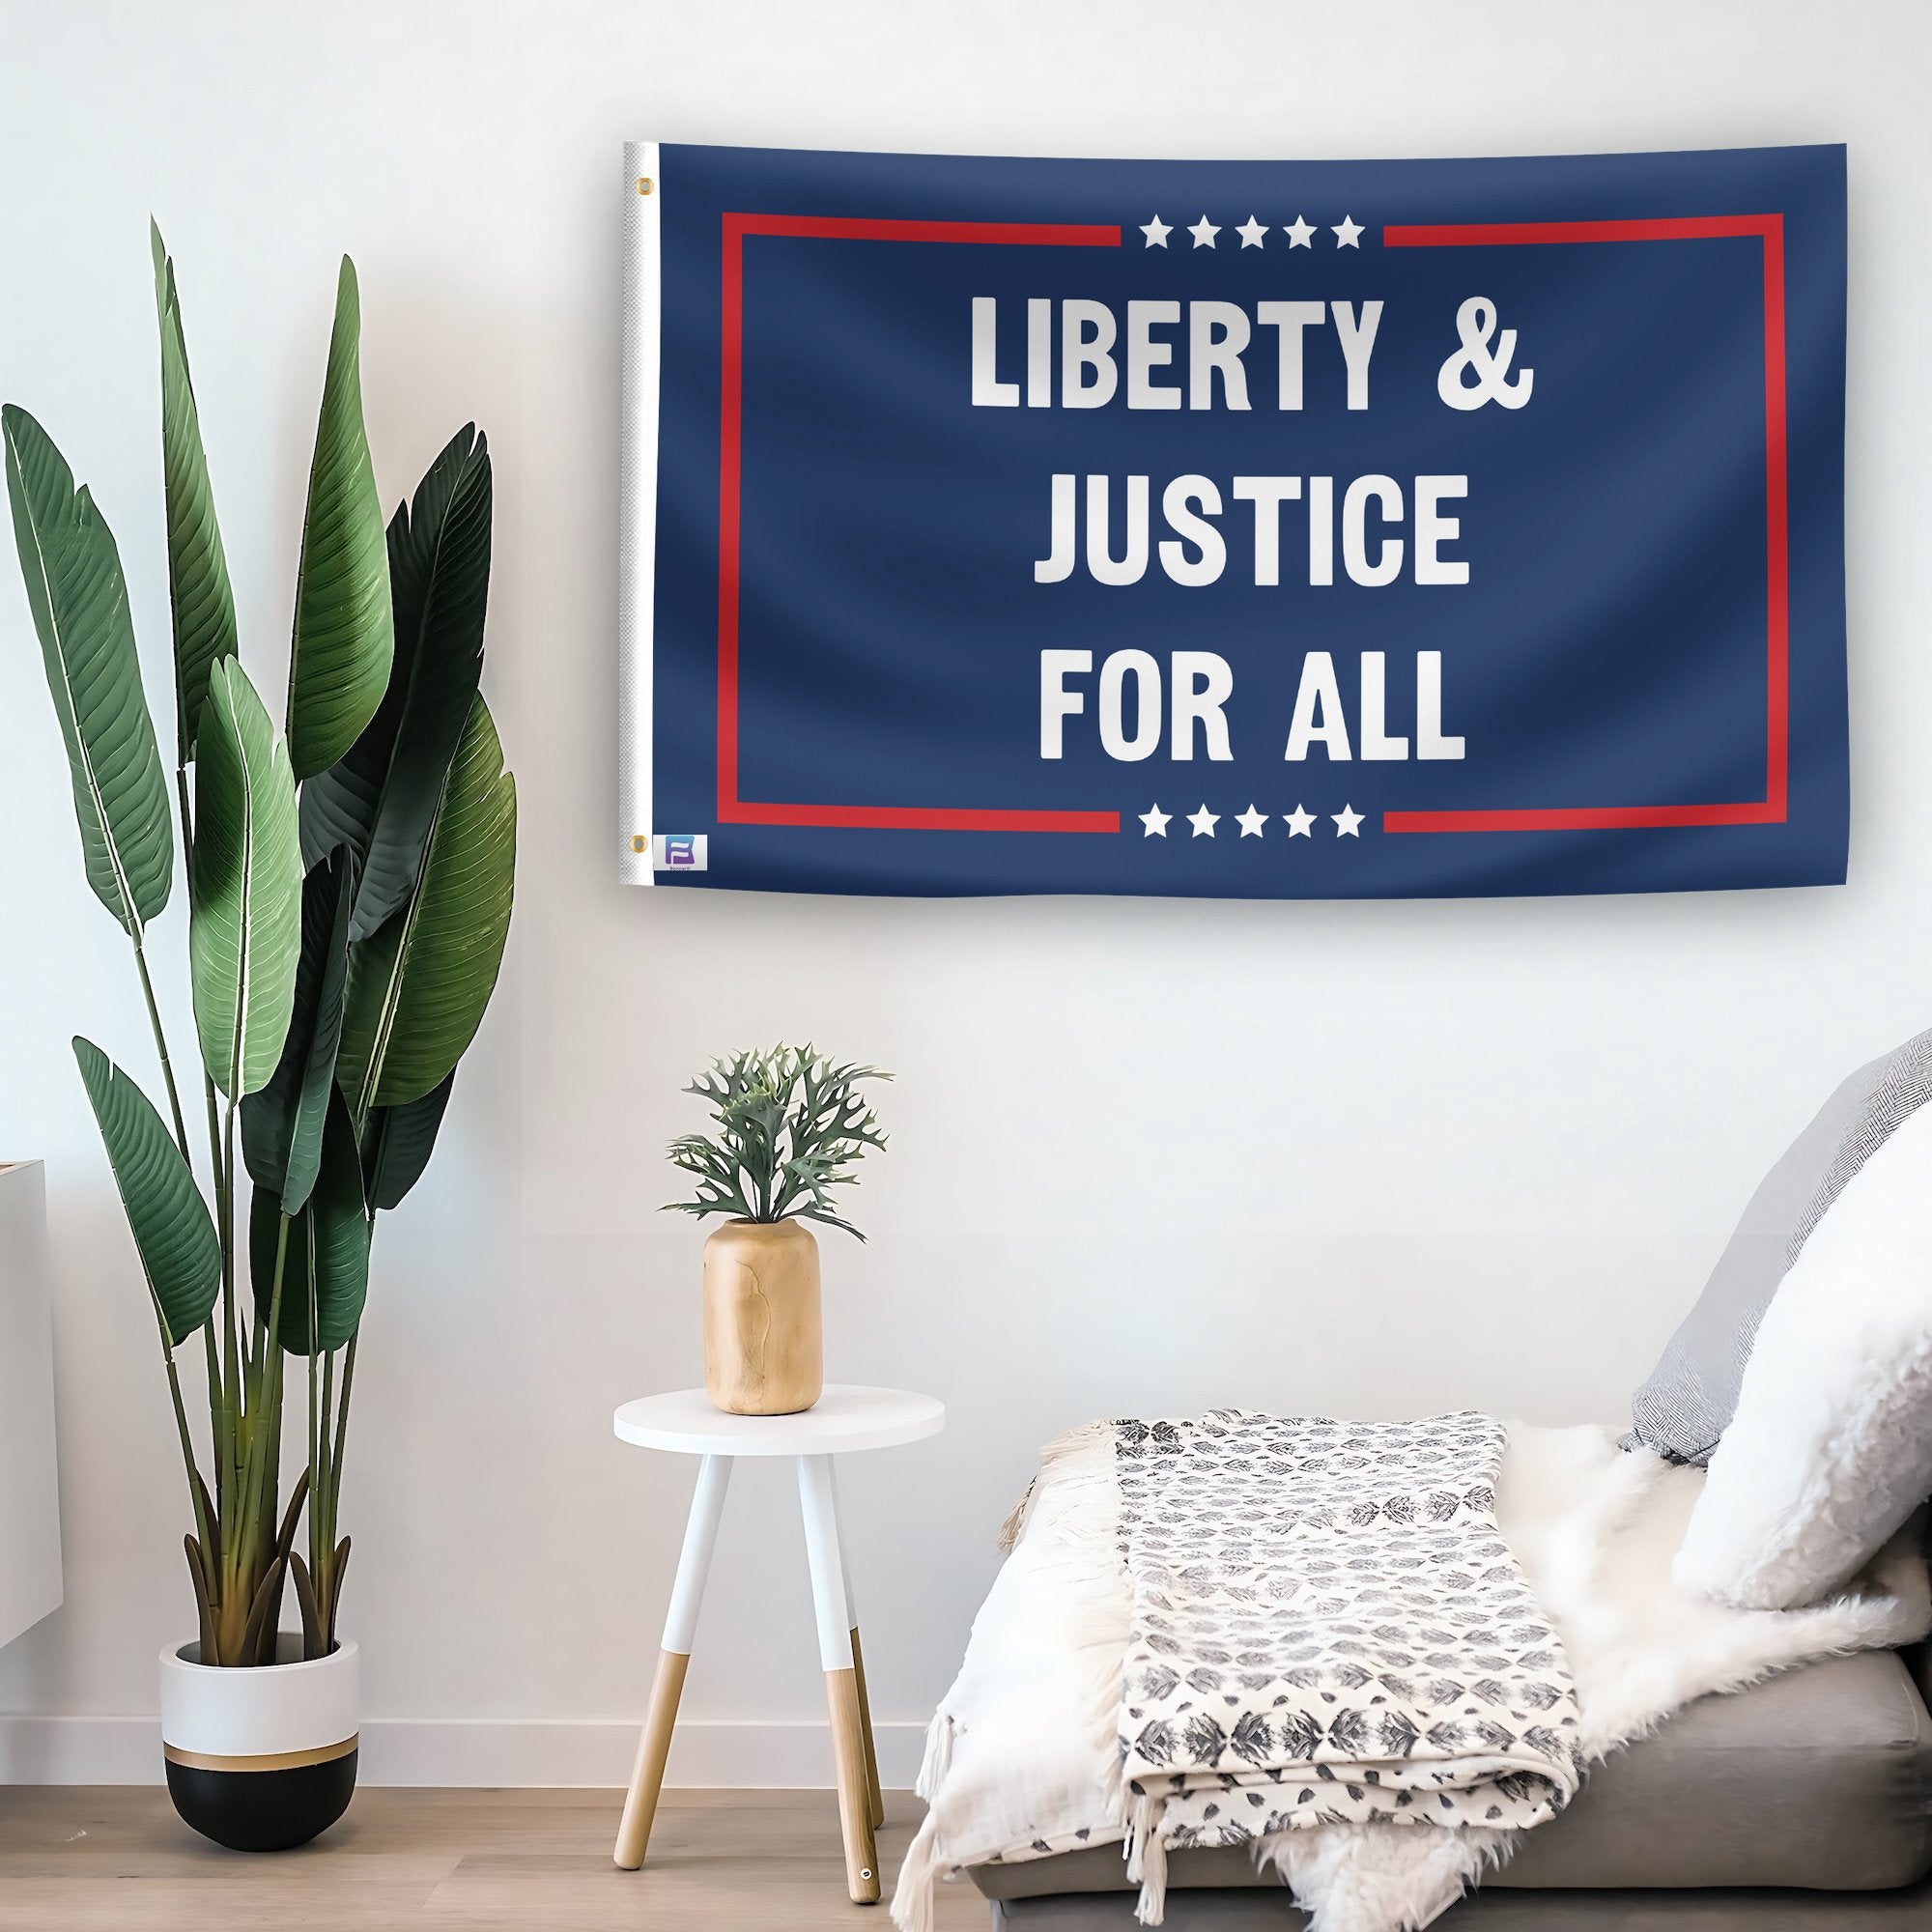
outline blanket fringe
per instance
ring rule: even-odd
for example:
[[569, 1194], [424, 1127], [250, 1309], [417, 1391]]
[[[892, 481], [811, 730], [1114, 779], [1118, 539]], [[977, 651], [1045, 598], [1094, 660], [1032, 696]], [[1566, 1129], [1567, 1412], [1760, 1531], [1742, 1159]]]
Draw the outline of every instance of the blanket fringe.
[[950, 1771], [954, 1738], [954, 1719], [943, 1709], [936, 1713], [927, 1728], [922, 1764], [915, 1782], [915, 1794], [929, 1805]]
[[1126, 1879], [1140, 1888], [1135, 1918], [1142, 1925], [1158, 1926], [1163, 1922], [1167, 1883], [1167, 1847], [1159, 1833], [1165, 1809], [1163, 1799], [1143, 1792], [1135, 1796], [1130, 1808], [1125, 1842]]
[[1001, 1555], [1009, 1555], [1017, 1545], [1036, 1488], [1036, 1480], [1030, 1483], [1001, 1523], [996, 1539], [996, 1548]]
[[935, 1908], [934, 1888], [940, 1875], [942, 1862], [937, 1852], [936, 1814], [929, 1811], [908, 1846], [891, 1905], [891, 1917], [899, 1932], [934, 1932]]
[[1089, 1447], [1102, 1435], [1111, 1435], [1113, 1424], [1106, 1420], [1097, 1420], [1069, 1429], [1051, 1440], [1042, 1448], [1037, 1472], [1003, 1522], [998, 1534], [997, 1547], [1002, 1554], [1010, 1554], [1024, 1531], [1033, 1502], [1042, 1483], [1061, 1463]]

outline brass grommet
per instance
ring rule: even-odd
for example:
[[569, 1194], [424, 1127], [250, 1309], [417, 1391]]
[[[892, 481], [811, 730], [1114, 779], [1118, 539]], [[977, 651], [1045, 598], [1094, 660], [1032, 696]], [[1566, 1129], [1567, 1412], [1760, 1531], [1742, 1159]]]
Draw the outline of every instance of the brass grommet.
[[653, 191], [653, 184], [650, 177], [639, 177], [637, 185], [637, 191], [641, 196], [649, 196]]
[[647, 849], [648, 841], [645, 836], [639, 835], [634, 835], [631, 843], [631, 848], [634, 854], [641, 854]]

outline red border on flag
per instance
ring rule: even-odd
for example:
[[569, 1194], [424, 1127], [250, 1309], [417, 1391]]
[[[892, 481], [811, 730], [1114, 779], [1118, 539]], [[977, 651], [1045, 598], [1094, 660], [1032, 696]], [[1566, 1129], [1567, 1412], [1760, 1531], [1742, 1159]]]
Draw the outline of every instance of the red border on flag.
[[[1766, 796], [1757, 801], [1655, 806], [1384, 811], [1382, 824], [1388, 834], [1690, 827], [1780, 823], [1787, 818], [1789, 728], [1788, 498], [1782, 215], [1771, 214], [1586, 221], [1384, 226], [1385, 247], [1486, 246], [1649, 242], [1756, 237], [1761, 243], [1764, 324], [1768, 635], [1767, 645]], [[812, 827], [1027, 832], [1119, 832], [1118, 811], [812, 805], [743, 800], [739, 795], [738, 717], [738, 630], [743, 362], [743, 239], [748, 235], [892, 242], [1061, 246], [1120, 246], [1119, 226], [802, 216], [727, 212], [722, 215], [723, 270], [717, 724], [717, 809], [719, 821]]]
[[1384, 247], [1480, 246], [1649, 242], [1755, 237], [1761, 242], [1764, 324], [1768, 637], [1767, 655], [1766, 796], [1761, 801], [1649, 807], [1384, 811], [1382, 823], [1386, 833], [1435, 833], [1691, 827], [1783, 823], [1787, 816], [1789, 716], [1789, 616], [1784, 277], [1781, 214], [1588, 221], [1384, 226]]
[[740, 520], [743, 363], [743, 239], [748, 235], [887, 242], [1059, 246], [1120, 246], [1119, 226], [804, 216], [726, 212], [722, 216], [723, 267], [717, 718], [717, 819], [722, 823], [838, 828], [1071, 833], [1119, 833], [1120, 812], [923, 807], [873, 807], [748, 801], [740, 798], [738, 748]]

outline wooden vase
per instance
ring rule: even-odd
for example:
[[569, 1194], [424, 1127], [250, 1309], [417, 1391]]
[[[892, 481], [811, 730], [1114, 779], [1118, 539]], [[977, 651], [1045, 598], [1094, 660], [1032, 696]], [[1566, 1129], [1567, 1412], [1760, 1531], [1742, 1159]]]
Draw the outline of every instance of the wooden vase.
[[708, 1237], [703, 1252], [703, 1327], [707, 1393], [715, 1406], [727, 1413], [751, 1415], [789, 1414], [810, 1408], [823, 1391], [823, 1362], [819, 1261], [815, 1236], [796, 1219], [762, 1224], [734, 1218], [719, 1226]]

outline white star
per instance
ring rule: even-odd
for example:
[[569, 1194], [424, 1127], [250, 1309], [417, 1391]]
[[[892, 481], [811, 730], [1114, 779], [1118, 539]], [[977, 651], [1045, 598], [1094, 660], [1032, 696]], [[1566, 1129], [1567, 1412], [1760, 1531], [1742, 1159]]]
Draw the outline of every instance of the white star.
[[1163, 223], [1156, 213], [1149, 223], [1141, 225], [1140, 231], [1146, 238], [1145, 246], [1166, 248], [1168, 236], [1172, 231], [1172, 225]]
[[1205, 804], [1193, 814], [1187, 815], [1187, 822], [1192, 826], [1194, 838], [1214, 837], [1214, 826], [1218, 823], [1219, 815], [1209, 812]]
[[1195, 248], [1206, 247], [1211, 248], [1215, 245], [1214, 239], [1220, 231], [1219, 227], [1210, 223], [1205, 213], [1199, 221], [1187, 230], [1194, 239]]
[[1298, 804], [1293, 813], [1282, 815], [1290, 828], [1290, 837], [1312, 838], [1312, 826], [1315, 821], [1315, 816]]
[[1353, 223], [1351, 217], [1345, 214], [1343, 222], [1333, 227], [1332, 231], [1337, 237], [1337, 247], [1358, 248], [1359, 238], [1365, 231], [1361, 225]]
[[1238, 226], [1235, 231], [1242, 237], [1241, 244], [1244, 249], [1250, 247], [1261, 248], [1264, 244], [1264, 239], [1267, 230], [1252, 213], [1247, 222]]
[[1236, 821], [1240, 827], [1240, 838], [1262, 837], [1267, 820], [1266, 815], [1262, 813], [1252, 804], [1247, 811], [1236, 815]]
[[1283, 232], [1289, 236], [1291, 247], [1312, 248], [1312, 236], [1317, 230], [1298, 214], [1296, 220], [1293, 225], [1284, 225]]
[[1145, 828], [1144, 837], [1164, 837], [1172, 815], [1162, 812], [1156, 802], [1147, 813], [1138, 815]]
[[1331, 815], [1337, 827], [1337, 837], [1359, 837], [1358, 827], [1364, 820], [1364, 815], [1353, 811], [1346, 803], [1341, 813]]

